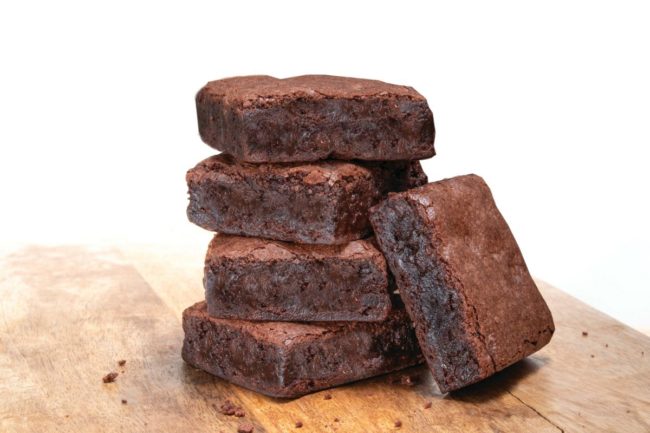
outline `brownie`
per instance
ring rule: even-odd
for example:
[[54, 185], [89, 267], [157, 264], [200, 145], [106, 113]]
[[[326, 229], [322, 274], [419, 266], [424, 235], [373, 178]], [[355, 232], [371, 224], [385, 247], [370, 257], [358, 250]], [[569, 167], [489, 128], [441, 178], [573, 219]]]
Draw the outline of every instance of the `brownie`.
[[359, 240], [341, 245], [307, 245], [255, 238], [218, 234], [213, 238], [206, 256], [204, 282], [208, 312], [213, 317], [233, 319], [279, 321], [381, 321], [386, 319], [392, 306], [385, 260], [382, 254], [370, 240]]
[[380, 81], [320, 75], [307, 75], [284, 79], [267, 76], [251, 76], [228, 78], [207, 83], [197, 94], [196, 102], [199, 131], [204, 142], [217, 149], [231, 154], [241, 161], [254, 162], [302, 162], [326, 159], [361, 160], [415, 160], [433, 156], [435, 131], [432, 113], [424, 97], [410, 87], [385, 83]]
[[433, 183], [408, 191], [392, 195], [370, 211], [370, 217], [379, 245], [385, 256], [407, 310], [415, 325], [420, 346], [441, 392], [452, 391], [483, 379], [540, 349], [549, 342], [554, 331], [554, 323], [550, 312], [530, 275], [519, 248], [506, 222], [497, 208], [487, 184], [477, 175], [466, 175]]
[[187, 213], [189, 220], [206, 229], [223, 233], [266, 238], [302, 243], [329, 244], [340, 244], [366, 237], [371, 231], [367, 215], [368, 208], [381, 200], [390, 191], [400, 191], [426, 183], [427, 179], [418, 161], [408, 161], [377, 163], [356, 163], [341, 161], [322, 161], [313, 163], [263, 164], [256, 165], [236, 162], [232, 156], [221, 154], [206, 159], [188, 172], [187, 177], [190, 199]]
[[258, 322], [211, 318], [207, 313], [205, 302], [199, 302], [183, 312], [183, 327], [185, 334], [182, 352], [183, 359], [189, 364], [241, 386], [274, 397], [296, 397], [318, 390], [397, 370], [420, 363], [422, 359], [411, 323], [403, 308], [394, 308], [386, 321], [380, 322]]

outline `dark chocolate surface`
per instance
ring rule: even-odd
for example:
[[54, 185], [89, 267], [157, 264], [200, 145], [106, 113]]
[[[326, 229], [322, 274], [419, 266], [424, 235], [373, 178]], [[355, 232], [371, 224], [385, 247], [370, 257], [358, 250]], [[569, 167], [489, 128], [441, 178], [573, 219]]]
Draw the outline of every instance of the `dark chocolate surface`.
[[296, 397], [318, 390], [405, 368], [420, 363], [422, 359], [410, 321], [402, 308], [393, 309], [386, 322], [299, 323], [291, 322], [255, 322], [209, 318], [204, 301], [185, 310], [183, 314], [183, 325], [185, 336], [182, 353], [183, 359], [191, 365], [239, 385], [270, 396], [279, 397]]
[[382, 321], [388, 316], [391, 306], [391, 299], [386, 265], [384, 257], [370, 240], [358, 240], [342, 245], [308, 245], [254, 238], [218, 234], [213, 238], [206, 256], [204, 283], [208, 312], [212, 317], [249, 320], [290, 321]]
[[231, 154], [241, 161], [254, 162], [299, 162], [329, 159], [386, 161], [423, 159], [433, 156], [435, 131], [432, 114], [424, 97], [410, 87], [385, 83], [380, 81], [321, 75], [307, 75], [284, 79], [267, 76], [253, 76], [235, 77], [209, 82], [197, 93], [196, 102], [199, 131], [204, 142], [217, 149]]
[[190, 200], [187, 212], [189, 220], [208, 230], [230, 234], [257, 237], [309, 244], [340, 244], [367, 237], [371, 230], [367, 215], [368, 209], [392, 191], [401, 191], [426, 183], [427, 178], [418, 162], [355, 163], [340, 161], [325, 161], [301, 164], [258, 164], [238, 163], [228, 154], [220, 154], [206, 159], [187, 172], [187, 178]]
[[506, 222], [496, 207], [489, 188], [479, 176], [467, 175], [432, 183], [406, 192], [394, 194], [371, 210], [371, 220], [377, 240], [395, 278], [400, 294], [415, 325], [419, 343], [441, 391], [451, 391], [481, 380], [538, 350], [549, 342], [554, 330], [551, 313], [532, 279], [516, 242]]

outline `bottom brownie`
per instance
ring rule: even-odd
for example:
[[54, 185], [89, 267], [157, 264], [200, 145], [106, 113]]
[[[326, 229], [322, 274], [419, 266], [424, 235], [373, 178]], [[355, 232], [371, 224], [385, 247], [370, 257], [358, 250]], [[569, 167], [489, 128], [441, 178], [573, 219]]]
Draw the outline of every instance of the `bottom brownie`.
[[191, 365], [239, 385], [270, 396], [290, 398], [327, 388], [412, 366], [423, 361], [411, 322], [403, 308], [395, 308], [384, 322], [329, 322], [323, 323], [255, 322], [212, 318], [208, 316], [205, 302], [200, 302], [184, 310], [183, 325], [185, 336], [182, 352], [183, 359]]

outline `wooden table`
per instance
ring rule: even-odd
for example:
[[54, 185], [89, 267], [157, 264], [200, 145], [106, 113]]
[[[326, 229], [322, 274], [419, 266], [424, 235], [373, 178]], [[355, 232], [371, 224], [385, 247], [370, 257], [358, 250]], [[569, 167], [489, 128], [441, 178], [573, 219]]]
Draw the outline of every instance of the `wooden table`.
[[[179, 356], [183, 336], [180, 321], [182, 309], [201, 298], [203, 247], [140, 246], [135, 247], [32, 246], [2, 252], [0, 260], [0, 432], [235, 432], [241, 422], [252, 422], [256, 432], [596, 432], [650, 432], [650, 339], [543, 282], [538, 283], [554, 314], [557, 330], [552, 342], [540, 352], [477, 385], [451, 395], [440, 395], [425, 367], [409, 369], [421, 379], [415, 386], [388, 383], [399, 373], [332, 389], [330, 400], [324, 400], [325, 391], [289, 401], [267, 398], [186, 366]], [[246, 409], [244, 419], [222, 415], [215, 409], [227, 398]], [[112, 370], [120, 373], [114, 383], [104, 384], [101, 377]], [[116, 364], [121, 358], [127, 361], [122, 368]], [[294, 427], [297, 421], [304, 423], [301, 429]]]

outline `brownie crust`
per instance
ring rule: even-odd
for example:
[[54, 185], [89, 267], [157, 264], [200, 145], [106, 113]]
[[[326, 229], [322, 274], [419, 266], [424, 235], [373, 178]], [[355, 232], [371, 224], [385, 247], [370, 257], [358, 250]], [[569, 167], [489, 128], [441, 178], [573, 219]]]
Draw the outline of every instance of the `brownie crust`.
[[408, 367], [423, 362], [410, 320], [402, 308], [394, 309], [385, 322], [328, 322], [324, 323], [256, 322], [212, 318], [208, 316], [205, 302], [199, 302], [183, 312], [183, 327], [185, 334], [182, 352], [183, 359], [191, 365], [246, 388], [274, 397], [294, 398], [308, 393]]
[[425, 98], [412, 88], [373, 80], [320, 75], [306, 75], [281, 80], [270, 76], [248, 76], [228, 78], [207, 83], [196, 95], [197, 115], [200, 135], [203, 141], [214, 148], [231, 154], [241, 161], [254, 162], [302, 162], [326, 159], [361, 160], [416, 160], [433, 156], [435, 131], [432, 113]]
[[441, 392], [452, 391], [483, 379], [537, 351], [549, 342], [554, 331], [554, 324], [550, 311], [530, 275], [519, 248], [506, 222], [498, 210], [487, 184], [477, 175], [467, 175], [428, 184], [412, 190], [392, 195], [372, 209], [370, 217], [379, 245], [385, 256], [407, 310], [415, 325], [420, 346]]
[[309, 245], [262, 239], [218, 234], [212, 239], [205, 259], [204, 285], [208, 312], [212, 317], [232, 319], [276, 321], [382, 321], [386, 319], [391, 307], [391, 297], [385, 259], [371, 240], [358, 240], [342, 245]]
[[225, 153], [208, 158], [189, 171], [186, 176], [190, 200], [187, 211], [189, 220], [207, 230], [230, 234], [312, 244], [342, 244], [369, 236], [371, 230], [368, 215], [368, 209], [386, 196], [388, 192], [404, 190], [427, 183], [427, 179], [418, 161], [404, 161], [380, 163], [356, 163], [341, 161], [320, 161], [315, 163], [269, 164], [255, 164], [240, 163]]

